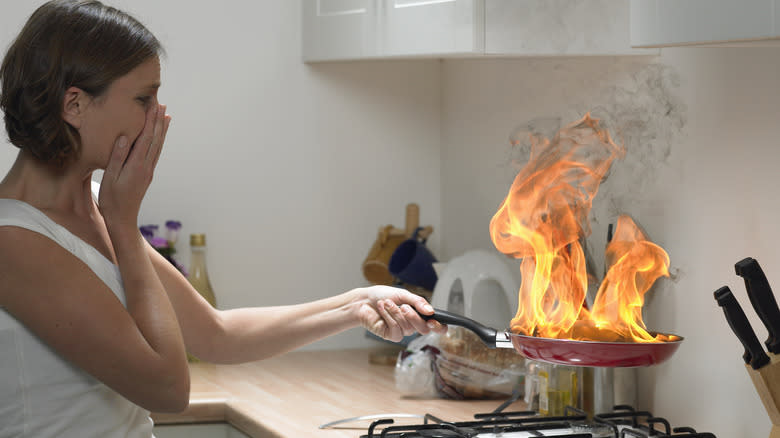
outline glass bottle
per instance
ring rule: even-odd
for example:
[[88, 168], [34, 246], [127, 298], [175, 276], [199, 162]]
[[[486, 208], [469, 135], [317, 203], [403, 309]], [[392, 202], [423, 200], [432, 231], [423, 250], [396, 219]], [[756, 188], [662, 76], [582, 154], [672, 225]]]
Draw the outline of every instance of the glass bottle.
[[564, 415], [566, 406], [582, 409], [582, 405], [580, 393], [580, 383], [582, 370], [578, 367], [539, 362], [537, 376], [538, 381], [539, 403], [538, 410], [540, 414], [547, 416], [560, 416]]
[[191, 252], [190, 265], [188, 279], [191, 285], [214, 307], [216, 307], [216, 299], [208, 275], [206, 264], [206, 238], [205, 234], [190, 234], [190, 241]]

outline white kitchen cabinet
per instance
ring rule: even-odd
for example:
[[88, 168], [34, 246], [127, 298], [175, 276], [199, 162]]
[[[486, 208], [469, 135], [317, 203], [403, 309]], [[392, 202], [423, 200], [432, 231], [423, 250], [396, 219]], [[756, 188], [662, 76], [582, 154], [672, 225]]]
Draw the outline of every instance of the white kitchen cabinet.
[[689, 45], [727, 46], [732, 45], [779, 45], [780, 33], [778, 29], [780, 14], [780, 0], [631, 0], [630, 6], [631, 28], [631, 45], [635, 47], [663, 47]]
[[421, 56], [430, 55], [435, 56], [481, 54], [484, 49], [484, 34], [483, 29], [485, 0], [384, 0], [382, 11], [382, 54], [386, 56]]
[[303, 23], [303, 47], [304, 61], [324, 60], [355, 59], [376, 57], [380, 55], [376, 39], [377, 2], [373, 0], [302, 0]]
[[629, 3], [624, 0], [485, 0], [485, 54], [490, 55], [562, 56], [597, 55], [650, 55], [659, 53], [651, 50], [631, 48], [630, 43], [630, 14]]
[[629, 43], [629, 4], [623, 0], [303, 0], [303, 57], [306, 62], [317, 61], [384, 58], [425, 57], [431, 58], [501, 56], [654, 55], [658, 50], [632, 48]]

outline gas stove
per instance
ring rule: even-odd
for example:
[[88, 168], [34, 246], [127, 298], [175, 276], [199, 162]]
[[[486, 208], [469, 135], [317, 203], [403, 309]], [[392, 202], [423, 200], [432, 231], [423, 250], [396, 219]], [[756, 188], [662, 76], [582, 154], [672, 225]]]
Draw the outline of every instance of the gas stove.
[[655, 416], [649, 412], [636, 410], [628, 405], [615, 406], [614, 411], [595, 415], [591, 418], [584, 412], [575, 408], [567, 407], [563, 416], [540, 416], [536, 411], [496, 412], [474, 415], [474, 420], [462, 421], [446, 421], [431, 415], [425, 415], [423, 423], [414, 425], [393, 425], [393, 419], [381, 419], [373, 422], [361, 438], [482, 438], [518, 438], [531, 437], [608, 438], [650, 437], [657, 438], [671, 437], [682, 438], [717, 438], [713, 433], [699, 432], [690, 427], [672, 427], [666, 419]]

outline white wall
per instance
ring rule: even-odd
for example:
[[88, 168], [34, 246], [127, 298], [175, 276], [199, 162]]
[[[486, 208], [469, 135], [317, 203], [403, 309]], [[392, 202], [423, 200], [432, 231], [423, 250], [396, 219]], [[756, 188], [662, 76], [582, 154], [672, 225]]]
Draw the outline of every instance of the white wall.
[[607, 224], [621, 212], [630, 214], [642, 225], [651, 239], [669, 251], [674, 279], [661, 279], [649, 296], [644, 318], [650, 329], [676, 333], [686, 338], [679, 350], [667, 363], [641, 370], [640, 406], [670, 419], [673, 425], [690, 425], [723, 437], [768, 437], [770, 423], [742, 363], [742, 347], [731, 332], [712, 294], [720, 286], [729, 285], [748, 315], [761, 341], [768, 335], [748, 302], [742, 280], [734, 274], [734, 263], [748, 256], [758, 259], [776, 290], [780, 290], [780, 230], [777, 225], [780, 206], [777, 139], [780, 135], [780, 50], [775, 48], [706, 49], [682, 48], [663, 50], [658, 58], [561, 58], [505, 60], [458, 60], [445, 62], [443, 71], [442, 188], [443, 255], [450, 258], [474, 247], [493, 249], [488, 233], [488, 222], [507, 192], [517, 169], [510, 163], [524, 159], [523, 150], [513, 150], [508, 140], [514, 129], [535, 118], [560, 117], [566, 124], [588, 110], [624, 125], [628, 152], [626, 158], [613, 164], [613, 171], [594, 202], [590, 243], [598, 264], [602, 264]]
[[[119, 0], [107, 3], [125, 9], [140, 18], [160, 39], [169, 53], [163, 67], [160, 101], [167, 104], [173, 119], [161, 161], [139, 217], [142, 223], [161, 223], [171, 218], [183, 221], [184, 242], [179, 243], [180, 261], [189, 262], [188, 233], [207, 233], [209, 271], [220, 307], [291, 304], [326, 297], [367, 283], [359, 269], [381, 225], [390, 224], [403, 227], [406, 203], [417, 202], [421, 210], [421, 223], [436, 228], [429, 243], [436, 252], [440, 219], [440, 62], [432, 61], [306, 65], [300, 61], [300, 2], [235, 0], [223, 3], [143, 0]], [[40, 0], [3, 1], [0, 16], [0, 46], [4, 51]], [[373, 344], [357, 329], [316, 344], [312, 348], [365, 346]], [[15, 158], [15, 147], [0, 148], [0, 171], [5, 172]]]

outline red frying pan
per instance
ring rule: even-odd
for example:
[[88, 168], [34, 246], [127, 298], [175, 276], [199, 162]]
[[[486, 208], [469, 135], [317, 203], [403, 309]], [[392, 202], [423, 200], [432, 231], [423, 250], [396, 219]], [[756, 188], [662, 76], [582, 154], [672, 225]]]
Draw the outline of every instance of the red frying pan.
[[635, 367], [655, 365], [666, 361], [678, 348], [684, 338], [674, 335], [666, 335], [675, 340], [667, 342], [640, 343], [636, 342], [617, 342], [585, 341], [536, 337], [512, 333], [508, 331], [500, 332], [466, 317], [437, 309], [433, 315], [421, 315], [425, 320], [432, 319], [444, 324], [460, 326], [472, 331], [490, 348], [513, 348], [522, 355], [530, 359], [570, 366], [605, 367]]

